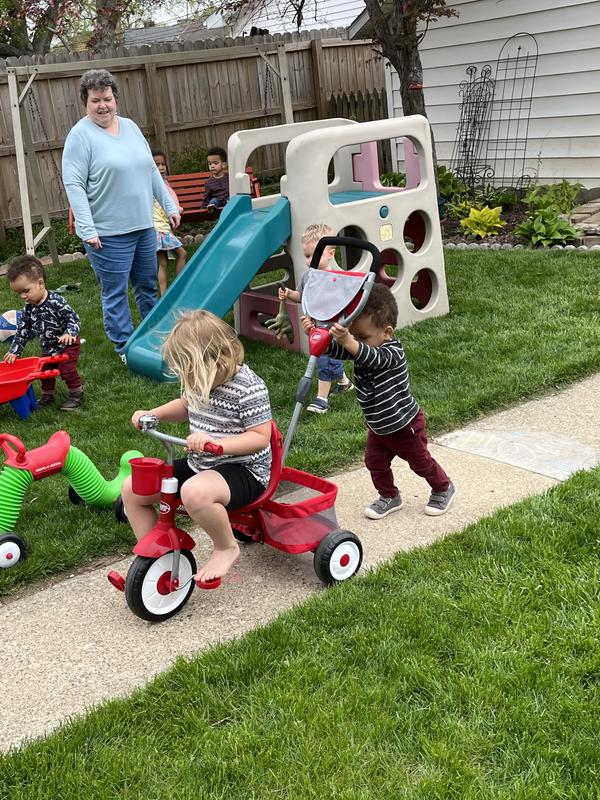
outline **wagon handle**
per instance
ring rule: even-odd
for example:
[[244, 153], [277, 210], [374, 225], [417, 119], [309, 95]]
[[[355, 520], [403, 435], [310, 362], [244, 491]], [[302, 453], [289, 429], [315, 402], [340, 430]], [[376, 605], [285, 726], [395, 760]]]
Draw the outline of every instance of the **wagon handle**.
[[0, 446], [7, 457], [14, 456], [16, 450], [16, 461], [23, 464], [26, 460], [26, 449], [22, 441], [17, 437], [11, 434], [5, 433], [0, 434]]
[[39, 364], [51, 363], [55, 363], [67, 361], [69, 358], [68, 354], [64, 353], [58, 354], [39, 358]]
[[50, 377], [57, 377], [60, 375], [60, 371], [56, 369], [52, 370], [41, 370], [32, 374], [28, 376], [27, 380], [31, 381], [44, 379]]

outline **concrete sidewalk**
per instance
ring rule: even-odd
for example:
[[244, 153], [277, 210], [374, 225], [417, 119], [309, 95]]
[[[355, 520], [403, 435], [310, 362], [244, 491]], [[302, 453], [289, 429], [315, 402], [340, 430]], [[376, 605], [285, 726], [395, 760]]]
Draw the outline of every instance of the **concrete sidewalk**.
[[[3, 636], [1, 663], [6, 686], [0, 697], [0, 749], [7, 749], [29, 738], [44, 734], [70, 718], [107, 699], [125, 695], [168, 668], [178, 655], [190, 656], [218, 642], [227, 641], [273, 619], [278, 613], [323, 590], [313, 571], [311, 554], [289, 556], [265, 546], [243, 546], [241, 559], [217, 592], [195, 591], [185, 609], [171, 620], [155, 626], [141, 621], [129, 612], [122, 594], [110, 587], [105, 577], [110, 567], [126, 573], [130, 558], [102, 568], [75, 575], [48, 588], [0, 605]], [[398, 461], [395, 470], [406, 508], [377, 522], [366, 520], [361, 512], [376, 496], [365, 468], [338, 475], [339, 494], [336, 508], [340, 525], [359, 534], [364, 548], [364, 568], [370, 568], [401, 550], [426, 545], [526, 496], [544, 491], [572, 470], [595, 465], [600, 448], [600, 427], [593, 424], [600, 404], [600, 374], [556, 394], [489, 416], [432, 444], [432, 452], [455, 481], [458, 491], [453, 507], [445, 516], [429, 518], [422, 513], [429, 493], [427, 485]], [[196, 555], [199, 562], [209, 554], [205, 536], [200, 537]]]

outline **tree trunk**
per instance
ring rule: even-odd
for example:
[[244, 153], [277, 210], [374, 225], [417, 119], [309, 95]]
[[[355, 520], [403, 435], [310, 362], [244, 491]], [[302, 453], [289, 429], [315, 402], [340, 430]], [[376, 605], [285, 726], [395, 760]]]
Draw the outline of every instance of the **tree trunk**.
[[124, 10], [124, 4], [123, 0], [96, 0], [96, 26], [94, 35], [91, 42], [93, 51], [99, 53], [109, 48], [114, 48], [117, 43], [117, 28]]
[[[396, 48], [388, 54], [384, 47], [384, 53], [398, 74], [400, 82], [400, 94], [404, 116], [419, 114], [427, 118], [423, 89], [411, 89], [411, 76], [422, 75], [421, 59], [415, 42], [414, 50], [409, 51], [405, 48]], [[437, 173], [438, 166], [435, 140], [433, 130], [430, 126], [432, 152], [436, 190], [439, 189]]]

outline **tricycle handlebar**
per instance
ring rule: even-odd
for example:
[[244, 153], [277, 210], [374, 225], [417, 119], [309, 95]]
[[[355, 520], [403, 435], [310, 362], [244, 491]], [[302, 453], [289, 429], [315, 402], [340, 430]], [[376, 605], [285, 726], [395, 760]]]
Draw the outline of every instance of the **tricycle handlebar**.
[[[154, 415], [144, 415], [138, 419], [141, 431], [149, 434], [155, 438], [166, 443], [180, 446], [187, 447], [187, 440], [169, 435], [157, 430], [159, 419]], [[222, 455], [223, 451], [223, 446], [210, 442], [206, 442], [203, 448], [204, 451], [215, 455]]]

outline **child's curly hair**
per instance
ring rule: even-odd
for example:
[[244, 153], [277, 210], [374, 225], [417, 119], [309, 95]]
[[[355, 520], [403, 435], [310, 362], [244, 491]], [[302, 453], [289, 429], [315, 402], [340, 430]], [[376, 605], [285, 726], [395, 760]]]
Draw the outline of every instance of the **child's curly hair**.
[[32, 255], [23, 255], [13, 259], [9, 265], [7, 272], [7, 279], [10, 284], [22, 276], [32, 280], [37, 280], [41, 279], [46, 283], [46, 275], [44, 267], [39, 259]]
[[370, 317], [372, 324], [377, 328], [383, 330], [389, 326], [395, 329], [397, 324], [398, 314], [398, 308], [397, 303], [392, 293], [388, 287], [383, 284], [375, 283], [372, 287], [371, 291], [361, 315]]
[[233, 328], [211, 312], [204, 310], [197, 310], [184, 313], [179, 317], [164, 343], [162, 349], [163, 355], [171, 372], [181, 381], [181, 395], [193, 410], [198, 410], [203, 406], [208, 405], [210, 393], [214, 387], [222, 384], [231, 379], [244, 360], [244, 348]]

